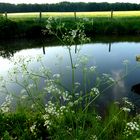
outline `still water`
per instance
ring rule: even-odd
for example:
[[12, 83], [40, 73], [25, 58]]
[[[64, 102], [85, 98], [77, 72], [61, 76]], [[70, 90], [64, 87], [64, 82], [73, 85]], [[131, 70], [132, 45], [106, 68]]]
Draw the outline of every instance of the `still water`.
[[[82, 45], [75, 45], [71, 46], [71, 53], [74, 64], [79, 64], [79, 57], [86, 56], [88, 60], [86, 65], [89, 69], [92, 65], [97, 67], [97, 72], [101, 78], [103, 72], [104, 73], [109, 74], [116, 80], [120, 79], [125, 73], [125, 66], [123, 62], [127, 60], [128, 64], [127, 65], [127, 69], [128, 75], [112, 87], [107, 90], [98, 98], [97, 103], [103, 106], [105, 106], [113, 101], [119, 101], [124, 97], [128, 97], [130, 101], [131, 101], [138, 107], [140, 107], [140, 67], [134, 69], [136, 65], [139, 65], [136, 60], [136, 56], [140, 55], [140, 42], [129, 41], [121, 41], [105, 43], [106, 42], [98, 41], [100, 42], [95, 42]], [[70, 66], [71, 64], [69, 52], [66, 46], [56, 45], [50, 45], [34, 44], [29, 47], [26, 46], [26, 50], [24, 47], [20, 50], [17, 45], [20, 44], [14, 44], [18, 47], [16, 49], [12, 49], [9, 45], [10, 50], [5, 49], [1, 49], [0, 54], [0, 64], [1, 68], [0, 70], [0, 74], [6, 77], [7, 71], [13, 68], [13, 63], [11, 59], [16, 59], [20, 57], [35, 57], [39, 55], [43, 55], [43, 62], [54, 74], [59, 73], [63, 75], [63, 82], [67, 88], [71, 89], [71, 73]], [[76, 68], [75, 81], [81, 83], [83, 77], [81, 67]], [[94, 75], [88, 75], [87, 77], [90, 81], [89, 90], [94, 85], [95, 79]], [[9, 87], [16, 91], [20, 91], [20, 89], [13, 85]], [[38, 63], [34, 63], [32, 67], [37, 70], [39, 66]], [[1, 45], [0, 46], [1, 48], [5, 48]], [[27, 40], [28, 45], [30, 44]], [[82, 83], [80, 87], [82, 88]], [[132, 89], [135, 90], [136, 91], [132, 91]], [[9, 44], [12, 45], [12, 43]]]

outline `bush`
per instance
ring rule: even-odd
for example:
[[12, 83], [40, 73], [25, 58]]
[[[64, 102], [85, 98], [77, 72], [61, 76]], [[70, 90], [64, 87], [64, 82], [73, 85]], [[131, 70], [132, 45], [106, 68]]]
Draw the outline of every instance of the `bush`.
[[16, 22], [9, 20], [2, 20], [4, 19], [0, 20], [0, 38], [13, 38], [17, 35], [18, 31], [18, 27]]

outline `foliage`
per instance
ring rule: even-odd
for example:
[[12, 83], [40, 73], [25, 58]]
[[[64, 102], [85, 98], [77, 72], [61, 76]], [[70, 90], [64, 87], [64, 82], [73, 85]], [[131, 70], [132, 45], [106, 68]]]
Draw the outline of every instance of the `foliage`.
[[50, 4], [19, 4], [15, 5], [15, 4], [4, 3], [0, 3], [0, 12], [6, 12], [4, 11], [11, 12], [38, 12], [42, 11], [47, 12], [51, 11], [52, 12], [66, 12], [81, 11], [85, 12], [86, 11], [112, 11], [110, 10], [121, 11], [138, 10], [140, 9], [140, 5], [139, 4], [125, 3], [106, 3], [108, 2], [98, 3], [93, 2], [87, 3], [82, 3], [80, 2], [76, 3], [64, 2], [60, 2], [62, 3]]
[[[60, 24], [65, 25], [65, 28], [61, 29], [63, 33], [66, 32], [68, 32], [76, 27], [78, 22], [79, 24], [82, 22], [84, 26], [84, 30], [86, 35], [92, 37], [90, 36], [101, 35], [139, 35], [140, 33], [140, 22], [139, 18], [135, 17], [130, 17], [114, 18], [112, 19], [104, 17], [100, 17], [92, 18], [93, 17], [85, 18], [78, 18], [77, 16], [76, 22], [74, 18], [75, 17], [66, 17], [64, 18], [56, 18], [56, 20], [51, 21], [52, 27], [54, 31], [57, 30], [57, 29]], [[18, 18], [14, 20], [10, 19], [3, 19], [5, 18], [0, 19], [0, 38], [4, 39], [11, 38], [41, 38], [41, 40], [44, 36], [44, 34], [42, 34], [42, 30], [44, 30], [49, 19], [50, 18], [43, 18], [40, 22], [40, 20], [36, 18], [36, 19], [32, 18], [26, 19], [26, 14], [24, 20], [18, 20]], [[53, 36], [46, 32], [45, 34], [47, 38], [51, 38]], [[58, 35], [60, 37], [63, 35], [59, 32]]]
[[17, 23], [13, 21], [9, 20], [6, 20], [2, 18], [1, 20], [0, 18], [0, 38], [11, 38], [11, 37], [16, 35], [18, 30], [17, 27]]

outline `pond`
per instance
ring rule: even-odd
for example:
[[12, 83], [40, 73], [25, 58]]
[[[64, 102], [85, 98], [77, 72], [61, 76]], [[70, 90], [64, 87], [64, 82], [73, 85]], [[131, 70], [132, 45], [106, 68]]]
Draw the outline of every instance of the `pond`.
[[[113, 101], [120, 101], [124, 97], [128, 97], [130, 101], [132, 101], [138, 108], [140, 105], [140, 67], [135, 67], [139, 65], [139, 63], [136, 58], [136, 56], [140, 55], [140, 41], [110, 41], [112, 40], [107, 41], [98, 41], [93, 41], [92, 43], [88, 43], [83, 45], [75, 45], [71, 46], [71, 53], [73, 61], [76, 64], [80, 63], [78, 57], [86, 56], [88, 59], [86, 66], [90, 68], [92, 66], [96, 66], [97, 71], [101, 78], [103, 73], [111, 75], [115, 80], [120, 80], [115, 85], [109, 88], [104, 92], [101, 95], [96, 102], [97, 102], [97, 108], [100, 104], [103, 108]], [[43, 61], [46, 67], [50, 68], [53, 73], [55, 74], [59, 73], [63, 75], [63, 79], [62, 83], [69, 89], [71, 89], [71, 71], [70, 67], [71, 63], [68, 48], [65, 46], [54, 44], [49, 45], [47, 44], [43, 45], [40, 43], [35, 43], [28, 41], [24, 41], [24, 43], [19, 41], [20, 43], [13, 42], [0, 44], [0, 48], [2, 48], [0, 51], [0, 64], [1, 68], [0, 70], [0, 74], [6, 77], [7, 71], [13, 67], [13, 63], [10, 59], [16, 59], [22, 56], [26, 58], [27, 57], [35, 57], [38, 55], [43, 55]], [[83, 76], [82, 72], [81, 67], [78, 67], [75, 72], [75, 81], [81, 83], [81, 89], [82, 85]], [[89, 79], [90, 83], [87, 90], [91, 88], [94, 84], [95, 80], [94, 74], [92, 75], [88, 75], [86, 79]], [[8, 86], [13, 90], [20, 91], [19, 87], [13, 86]], [[32, 66], [36, 71], [39, 66], [36, 62]], [[126, 66], [128, 75], [122, 78], [126, 73]], [[8, 45], [9, 50], [3, 48], [7, 48]], [[1, 103], [2, 101], [2, 93], [1, 95]], [[106, 87], [101, 87], [104, 88]]]

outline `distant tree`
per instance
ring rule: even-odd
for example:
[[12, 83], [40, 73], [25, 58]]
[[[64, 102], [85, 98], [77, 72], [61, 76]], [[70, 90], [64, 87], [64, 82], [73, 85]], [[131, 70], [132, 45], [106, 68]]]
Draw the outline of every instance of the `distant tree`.
[[140, 10], [140, 4], [122, 3], [106, 3], [108, 2], [98, 3], [93, 2], [89, 3], [83, 3], [81, 2], [77, 3], [63, 2], [59, 2], [61, 3], [51, 4], [19, 4], [15, 5], [15, 4], [4, 3], [0, 3], [0, 13], [2, 13], [6, 11], [9, 12], [37, 12], [42, 11], [59, 12], [63, 12], [80, 11], [108, 11], [113, 10], [118, 11], [135, 10]]

